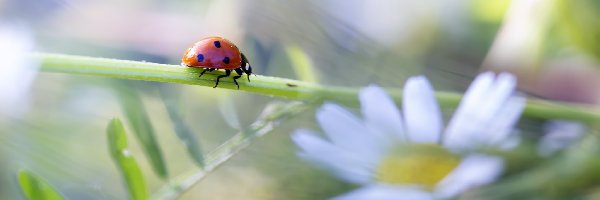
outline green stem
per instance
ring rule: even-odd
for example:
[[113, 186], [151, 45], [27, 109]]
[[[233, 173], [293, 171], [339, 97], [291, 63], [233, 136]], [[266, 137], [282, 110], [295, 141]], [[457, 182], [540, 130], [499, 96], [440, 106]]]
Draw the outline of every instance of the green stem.
[[[201, 69], [185, 67], [178, 65], [172, 65], [133, 61], [57, 54], [38, 53], [34, 56], [41, 61], [41, 67], [42, 71], [73, 74], [90, 75], [114, 78], [120, 78], [136, 80], [176, 83], [214, 87], [214, 79], [223, 72], [208, 73], [198, 78]], [[260, 94], [298, 100], [335, 101], [346, 104], [354, 105], [358, 103], [357, 95], [359, 90], [358, 88], [327, 86], [288, 79], [258, 75], [250, 77], [252, 82], [247, 82], [243, 78], [239, 79], [240, 90]], [[586, 122], [595, 122], [600, 121], [600, 112], [590, 106], [575, 104], [571, 104], [542, 100], [529, 100], [523, 114], [524, 116], [543, 119], [555, 119], [574, 120]], [[438, 100], [443, 107], [450, 108], [457, 105], [462, 96], [456, 93], [437, 92]], [[401, 89], [389, 89], [387, 90], [396, 101], [400, 102], [402, 93]], [[225, 79], [220, 82], [219, 88], [237, 89], [231, 80]]]
[[201, 169], [191, 170], [184, 173], [172, 180], [156, 192], [151, 199], [158, 200], [169, 200], [176, 199], [203, 179], [209, 174], [242, 150], [249, 146], [254, 141], [267, 134], [284, 121], [290, 119], [308, 108], [305, 104], [295, 103], [271, 103], [266, 107], [261, 115], [249, 128], [238, 133], [232, 137], [215, 149], [206, 155], [205, 166]]

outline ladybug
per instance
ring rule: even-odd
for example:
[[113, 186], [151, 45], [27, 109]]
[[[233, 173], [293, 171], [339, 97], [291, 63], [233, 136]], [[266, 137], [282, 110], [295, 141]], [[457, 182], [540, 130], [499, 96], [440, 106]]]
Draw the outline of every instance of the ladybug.
[[235, 71], [238, 75], [233, 77], [233, 81], [239, 90], [239, 85], [236, 79], [240, 78], [245, 73], [250, 81], [249, 77], [252, 73], [251, 67], [247, 59], [231, 41], [221, 37], [214, 36], [212, 37], [205, 38], [197, 42], [191, 47], [187, 49], [182, 59], [182, 65], [189, 67], [205, 68], [204, 69], [199, 76], [200, 77], [207, 71], [211, 72], [220, 69], [225, 69], [225, 75], [220, 75], [216, 78], [214, 88], [218, 86], [220, 78], [231, 76], [231, 70]]

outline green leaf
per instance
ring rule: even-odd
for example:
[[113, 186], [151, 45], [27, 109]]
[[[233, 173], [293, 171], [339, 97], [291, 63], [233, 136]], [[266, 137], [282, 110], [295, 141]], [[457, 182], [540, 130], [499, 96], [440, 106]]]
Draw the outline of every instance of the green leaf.
[[312, 83], [318, 83], [318, 77], [315, 68], [311, 59], [309, 55], [298, 46], [294, 45], [286, 47], [286, 52], [293, 68], [296, 74], [300, 80]]
[[155, 173], [164, 180], [168, 175], [167, 169], [158, 143], [155, 137], [155, 133], [150, 121], [149, 117], [145, 109], [142, 101], [136, 90], [135, 90], [129, 86], [124, 85], [120, 85], [117, 89], [121, 105], [125, 115], [137, 138], [138, 142], [140, 142], [145, 154], [148, 158]]
[[110, 155], [111, 155], [122, 175], [127, 186], [131, 199], [138, 200], [144, 200], [148, 199], [148, 195], [142, 173], [137, 163], [130, 153], [127, 149], [127, 140], [125, 130], [120, 120], [115, 118], [108, 123], [107, 131], [109, 146]]
[[162, 87], [160, 91], [161, 95], [170, 119], [174, 126], [176, 135], [182, 142], [185, 146], [188, 153], [194, 161], [200, 168], [204, 168], [204, 157], [201, 146], [198, 142], [194, 134], [188, 126], [187, 126], [182, 118], [176, 103], [176, 98], [174, 98], [175, 94], [171, 92], [166, 88]]
[[30, 172], [23, 169], [20, 169], [17, 175], [20, 186], [23, 192], [27, 199], [34, 200], [60, 200], [64, 199], [62, 195], [52, 186], [48, 183], [42, 178]]

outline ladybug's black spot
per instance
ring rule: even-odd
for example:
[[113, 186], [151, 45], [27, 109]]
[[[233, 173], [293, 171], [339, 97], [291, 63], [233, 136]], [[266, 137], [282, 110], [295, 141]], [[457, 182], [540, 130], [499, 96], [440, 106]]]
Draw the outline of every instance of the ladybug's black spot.
[[229, 64], [230, 62], [230, 58], [229, 57], [225, 57], [223, 60], [223, 61], [225, 64]]
[[220, 41], [214, 41], [214, 43], [215, 47], [220, 48], [221, 48], [221, 44]]
[[204, 55], [202, 54], [198, 54], [197, 57], [197, 61], [199, 62], [203, 62], [204, 60]]

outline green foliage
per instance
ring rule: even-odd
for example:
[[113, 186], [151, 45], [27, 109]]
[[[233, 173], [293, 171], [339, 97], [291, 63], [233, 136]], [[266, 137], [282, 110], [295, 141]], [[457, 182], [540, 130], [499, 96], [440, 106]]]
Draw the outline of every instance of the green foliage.
[[115, 118], [108, 123], [107, 131], [110, 155], [116, 163], [123, 177], [128, 189], [131, 199], [138, 200], [143, 200], [148, 199], [148, 195], [143, 175], [137, 163], [130, 153], [127, 149], [127, 140], [125, 130], [120, 120]]
[[17, 176], [22, 191], [27, 199], [32, 200], [60, 200], [64, 199], [60, 193], [52, 186], [48, 183], [42, 178], [26, 170], [20, 169]]
[[141, 144], [146, 156], [148, 157], [155, 173], [164, 180], [168, 175], [167, 169], [158, 143], [155, 137], [155, 132], [150, 121], [148, 114], [145, 109], [143, 103], [136, 90], [127, 86], [121, 86], [117, 88], [118, 94], [123, 111], [138, 140]]
[[558, 156], [538, 165], [531, 163], [529, 168], [521, 173], [501, 180], [497, 183], [473, 192], [473, 199], [578, 199], [595, 189], [600, 178], [600, 162], [597, 158], [600, 151], [600, 137], [595, 133], [589, 135], [565, 151], [562, 155]]

